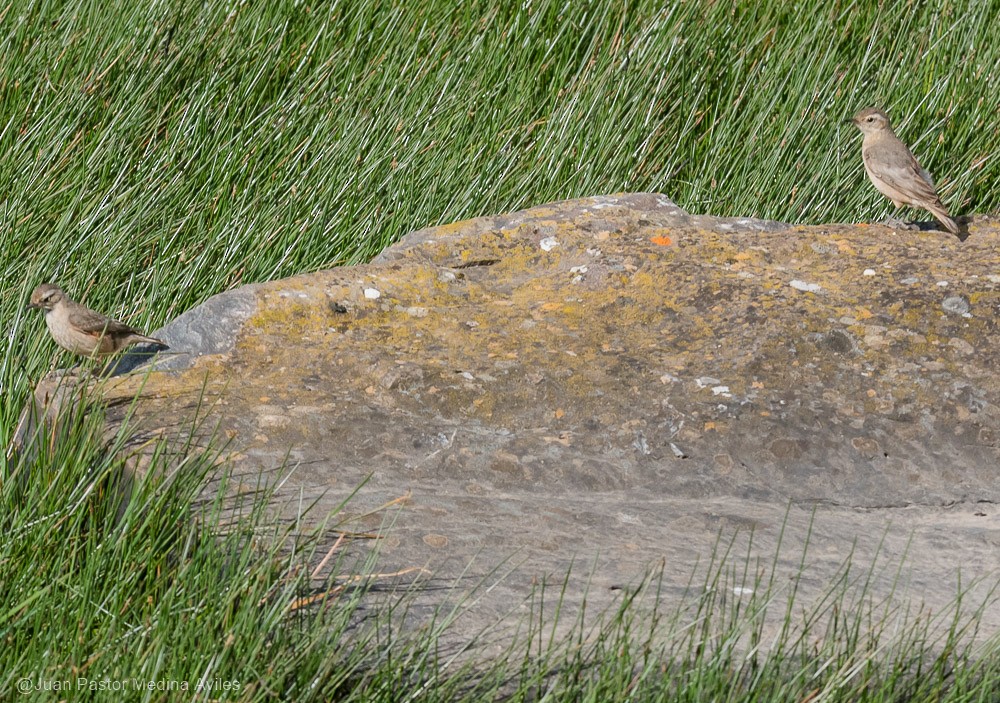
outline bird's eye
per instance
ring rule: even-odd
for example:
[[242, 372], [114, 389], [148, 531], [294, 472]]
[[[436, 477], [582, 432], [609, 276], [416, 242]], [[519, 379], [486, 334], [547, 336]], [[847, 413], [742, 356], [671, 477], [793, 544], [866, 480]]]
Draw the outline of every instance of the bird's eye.
[[866, 120], [868, 122], [872, 122], [874, 121], [874, 117], [873, 116], [869, 116]]

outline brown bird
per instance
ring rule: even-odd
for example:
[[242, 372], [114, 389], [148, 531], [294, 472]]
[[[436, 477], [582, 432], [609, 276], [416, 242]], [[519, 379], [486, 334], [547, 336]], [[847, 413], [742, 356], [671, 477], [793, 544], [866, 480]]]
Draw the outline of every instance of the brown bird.
[[50, 284], [41, 284], [33, 291], [28, 308], [45, 310], [45, 322], [52, 337], [59, 346], [75, 354], [86, 356], [105, 356], [116, 352], [132, 344], [147, 343], [168, 347], [163, 341], [143, 334], [135, 329], [73, 301], [57, 286]]
[[862, 156], [865, 170], [872, 183], [880, 192], [891, 200], [896, 208], [908, 205], [929, 211], [951, 233], [960, 235], [959, 225], [950, 216], [937, 194], [934, 183], [929, 173], [921, 167], [908, 147], [896, 136], [886, 113], [878, 108], [871, 107], [859, 111], [850, 121], [863, 132]]

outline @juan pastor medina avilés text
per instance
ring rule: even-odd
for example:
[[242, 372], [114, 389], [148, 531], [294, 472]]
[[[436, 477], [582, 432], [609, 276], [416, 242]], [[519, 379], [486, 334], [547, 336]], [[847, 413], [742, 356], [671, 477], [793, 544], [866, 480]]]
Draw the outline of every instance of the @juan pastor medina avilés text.
[[23, 677], [17, 680], [16, 689], [23, 694], [39, 691], [144, 691], [192, 691], [239, 692], [242, 684], [238, 679], [204, 678], [192, 682], [176, 679], [154, 679], [150, 680], [132, 677], [128, 678], [92, 678], [80, 677], [72, 679], [47, 679]]

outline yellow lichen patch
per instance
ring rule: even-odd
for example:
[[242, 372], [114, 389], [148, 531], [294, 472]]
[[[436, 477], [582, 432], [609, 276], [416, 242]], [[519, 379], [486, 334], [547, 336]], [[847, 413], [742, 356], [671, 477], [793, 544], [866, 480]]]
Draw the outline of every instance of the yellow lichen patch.
[[850, 243], [842, 239], [838, 239], [833, 241], [837, 246], [839, 252], [846, 255], [851, 256], [857, 256], [857, 251]]
[[198, 393], [200, 389], [207, 388], [223, 383], [226, 375], [226, 361], [224, 355], [205, 355], [197, 358], [189, 369], [182, 373], [175, 373], [158, 371], [144, 372], [140, 370], [127, 374], [99, 380], [98, 384], [104, 398], [128, 398], [137, 396], [142, 398], [187, 396]]
[[992, 311], [995, 316], [997, 311], [1000, 307], [1000, 291], [995, 290], [989, 291], [979, 291], [971, 293], [968, 297], [970, 304], [976, 306], [992, 306]]
[[447, 238], [465, 233], [465, 231], [474, 229], [480, 220], [476, 218], [459, 221], [443, 225], [435, 226], [433, 230], [436, 236], [440, 238]]

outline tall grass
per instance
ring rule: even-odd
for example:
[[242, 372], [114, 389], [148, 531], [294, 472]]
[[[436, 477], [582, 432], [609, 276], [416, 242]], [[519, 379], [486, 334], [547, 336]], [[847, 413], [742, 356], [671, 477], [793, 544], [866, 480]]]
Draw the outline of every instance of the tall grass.
[[[33, 382], [52, 365], [67, 363], [23, 306], [35, 284], [53, 280], [92, 306], [150, 330], [226, 287], [367, 259], [411, 229], [558, 199], [620, 191], [662, 191], [691, 211], [814, 222], [881, 218], [889, 207], [862, 179], [857, 135], [840, 121], [869, 103], [886, 107], [926, 167], [937, 175], [945, 201], [959, 212], [996, 211], [1000, 197], [1000, 45], [995, 41], [1000, 5], [980, 0], [927, 2], [573, 2], [544, 0], [516, 3], [367, 0], [318, 2], [16, 0], [0, 8], [0, 316], [0, 441], [6, 447]], [[118, 470], [93, 429], [77, 427], [68, 439], [25, 465], [3, 461], [3, 628], [7, 673], [26, 663], [95, 669], [139, 647], [144, 671], [195, 666], [199, 655], [180, 661], [172, 653], [210, 643], [220, 661], [258, 662], [272, 683], [282, 675], [263, 663], [273, 651], [301, 695], [307, 674], [293, 672], [298, 650], [276, 609], [250, 610], [259, 586], [297, 583], [276, 553], [239, 573], [213, 540], [196, 542], [187, 521], [192, 487], [140, 494], [152, 508], [129, 507], [121, 523], [109, 494], [94, 491]], [[340, 630], [327, 624], [301, 640], [317, 643]], [[239, 646], [226, 644], [229, 630], [246, 637]], [[57, 620], [44, 614], [58, 605], [67, 609]]]
[[[231, 501], [205, 497], [201, 492], [208, 478], [221, 482], [215, 496], [233, 495], [212, 451], [191, 454], [178, 464], [161, 446], [153, 452], [152, 478], [132, 485], [130, 501], [121, 501], [123, 454], [104, 451], [98, 413], [72, 413], [49, 435], [13, 457], [0, 490], [0, 700], [40, 700], [553, 701], [951, 701], [992, 700], [1000, 693], [995, 642], [983, 641], [976, 629], [985, 608], [996, 605], [992, 590], [973, 598], [970, 586], [959, 582], [953, 607], [933, 614], [908, 601], [903, 591], [875, 589], [873, 583], [899, 567], [880, 559], [859, 567], [849, 558], [818, 597], [803, 598], [797, 581], [809, 577], [807, 546], [800, 557], [802, 570], [789, 581], [776, 579], [778, 554], [770, 564], [733, 553], [733, 541], [720, 540], [681, 598], [666, 605], [657, 571], [623, 593], [617, 609], [597, 614], [581, 611], [563, 628], [566, 582], [542, 582], [529, 599], [529, 616], [507, 646], [489, 657], [476, 646], [456, 650], [454, 636], [441, 644], [467, 602], [439, 612], [419, 629], [403, 627], [417, 582], [387, 593], [373, 577], [373, 557], [357, 560], [338, 554], [329, 573], [317, 581], [314, 566], [324, 550], [317, 536], [295, 534], [296, 525], [276, 526], [265, 510], [266, 495], [236, 511]], [[119, 448], [133, 436], [127, 429], [110, 441]]]

